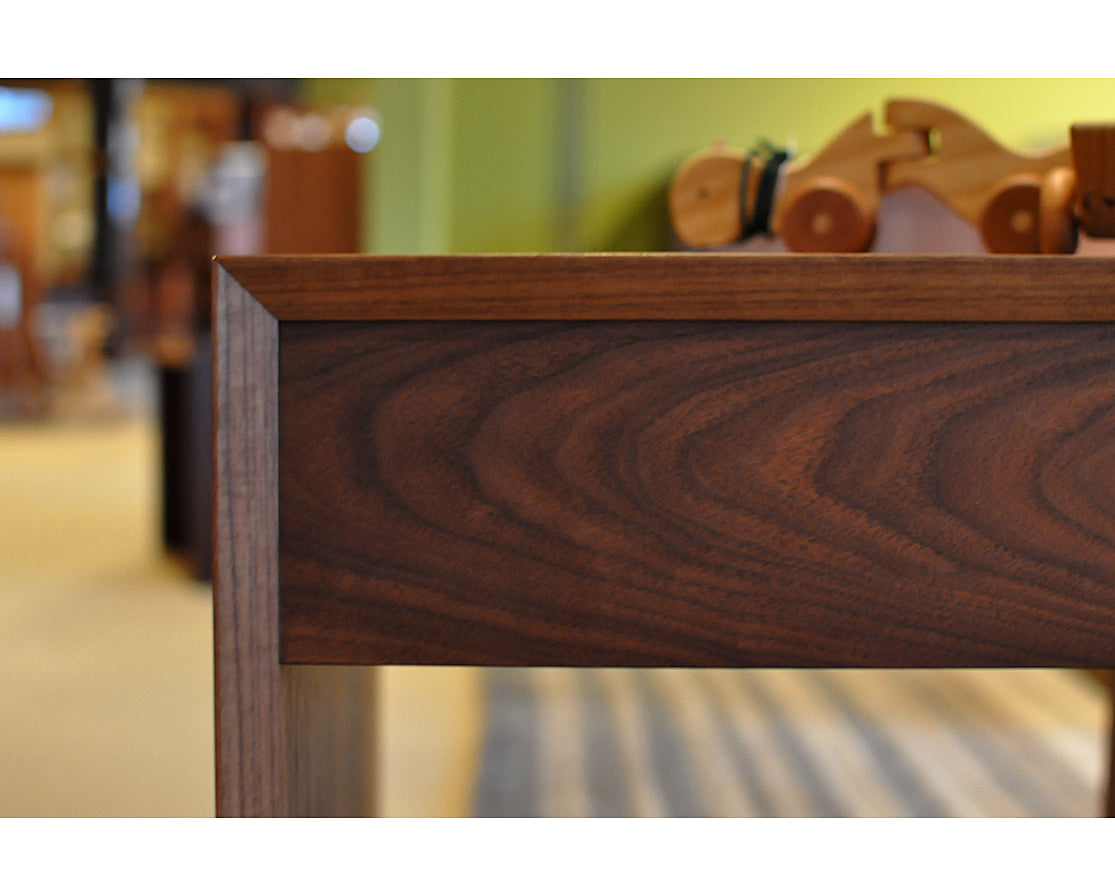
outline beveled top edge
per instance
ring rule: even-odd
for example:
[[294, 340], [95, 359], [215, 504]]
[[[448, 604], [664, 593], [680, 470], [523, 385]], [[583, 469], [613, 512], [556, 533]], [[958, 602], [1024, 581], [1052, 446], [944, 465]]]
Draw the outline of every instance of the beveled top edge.
[[571, 320], [670, 319], [892, 321], [1115, 321], [1115, 258], [1039, 255], [760, 254], [721, 252], [426, 255], [275, 255], [217, 257], [214, 263], [238, 281], [279, 320]]

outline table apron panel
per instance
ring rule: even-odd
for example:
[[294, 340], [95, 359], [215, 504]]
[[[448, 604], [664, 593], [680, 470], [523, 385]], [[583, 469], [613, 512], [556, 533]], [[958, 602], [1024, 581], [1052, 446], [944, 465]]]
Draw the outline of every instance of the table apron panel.
[[283, 322], [279, 324], [279, 574], [281, 658], [288, 663], [592, 666], [1115, 666], [1115, 324], [759, 322], [735, 321], [463, 321]]

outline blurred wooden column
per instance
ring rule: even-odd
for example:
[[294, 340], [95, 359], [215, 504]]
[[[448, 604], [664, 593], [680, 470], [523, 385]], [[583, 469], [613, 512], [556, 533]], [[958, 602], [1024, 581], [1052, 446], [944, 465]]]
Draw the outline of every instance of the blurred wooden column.
[[0, 417], [6, 414], [9, 400], [15, 400], [16, 416], [36, 416], [47, 409], [48, 370], [34, 327], [36, 308], [42, 297], [42, 279], [40, 272], [44, 252], [46, 175], [41, 169], [29, 165], [6, 168], [0, 172]]
[[360, 251], [361, 156], [343, 144], [330, 144], [319, 150], [268, 147], [265, 195], [265, 251], [274, 254], [305, 253], [355, 253]]

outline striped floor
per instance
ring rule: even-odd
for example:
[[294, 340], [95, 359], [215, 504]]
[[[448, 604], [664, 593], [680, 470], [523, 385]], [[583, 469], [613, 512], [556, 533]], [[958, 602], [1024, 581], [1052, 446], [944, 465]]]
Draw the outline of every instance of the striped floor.
[[488, 717], [474, 806], [476, 816], [525, 817], [1084, 817], [1097, 815], [1105, 768], [1108, 705], [1102, 688], [1079, 672], [1055, 670], [675, 670], [492, 669], [486, 673]]

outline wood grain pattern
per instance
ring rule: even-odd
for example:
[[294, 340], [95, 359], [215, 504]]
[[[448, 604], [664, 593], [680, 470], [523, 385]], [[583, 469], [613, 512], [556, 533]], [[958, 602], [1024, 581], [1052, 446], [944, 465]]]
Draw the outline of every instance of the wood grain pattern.
[[277, 393], [277, 321], [226, 272], [218, 270], [215, 315], [214, 405], [215, 409], [215, 567], [214, 576], [217, 815], [227, 816], [358, 815], [367, 811], [371, 790], [370, 702], [373, 696], [369, 670], [281, 666], [279, 660]]
[[362, 817], [376, 814], [375, 775], [376, 771], [375, 736], [377, 681], [375, 668], [345, 666], [282, 665], [279, 672], [282, 685], [286, 763], [284, 783], [286, 809], [269, 814], [302, 817]]
[[1115, 325], [667, 322], [418, 322], [280, 324], [280, 555], [284, 662], [675, 666], [1115, 666]]
[[366, 789], [368, 677], [352, 667], [309, 665], [385, 662], [726, 665], [1115, 665], [1112, 430], [1115, 425], [1115, 261], [1083, 258], [765, 257], [703, 255], [240, 258], [220, 263], [216, 313], [217, 633], [218, 810], [222, 814], [354, 814]]
[[892, 321], [1103, 321], [1115, 318], [1115, 259], [1066, 257], [841, 255], [789, 256], [702, 253], [628, 254], [611, 255], [419, 256], [365, 258], [357, 256], [246, 257], [223, 259], [222, 266], [279, 320], [607, 320], [704, 319]]
[[277, 431], [277, 386], [274, 375], [277, 355], [278, 323], [258, 302], [223, 271], [218, 271], [218, 297], [214, 317], [216, 353], [214, 364], [215, 451], [214, 582], [217, 781], [217, 813], [226, 816], [282, 814], [288, 810], [284, 785], [286, 756], [283, 740], [282, 693], [278, 667], [277, 489], [277, 460], [273, 446]]

